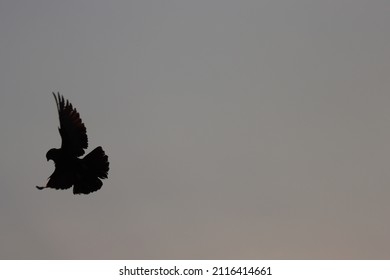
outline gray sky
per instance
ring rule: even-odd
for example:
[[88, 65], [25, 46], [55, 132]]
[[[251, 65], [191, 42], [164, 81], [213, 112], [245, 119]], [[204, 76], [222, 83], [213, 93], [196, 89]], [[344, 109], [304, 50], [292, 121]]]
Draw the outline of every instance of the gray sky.
[[[310, 1], [298, 0], [270, 1], [27, 1], [1, 0], [0, 5], [0, 225], [0, 259], [282, 259], [390, 259], [390, 81], [390, 16], [390, 2], [354, 0]], [[72, 191], [36, 190], [35, 185], [43, 185], [54, 168], [52, 162], [46, 162], [45, 154], [51, 147], [59, 147], [58, 118], [51, 91], [60, 91], [78, 110], [87, 128], [90, 149], [102, 145], [110, 159], [110, 173], [101, 190], [89, 196], [73, 196]]]

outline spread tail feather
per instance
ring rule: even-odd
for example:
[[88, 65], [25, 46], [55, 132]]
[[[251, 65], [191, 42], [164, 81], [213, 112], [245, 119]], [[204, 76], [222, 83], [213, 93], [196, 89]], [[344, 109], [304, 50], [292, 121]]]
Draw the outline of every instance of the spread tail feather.
[[75, 194], [87, 194], [96, 191], [100, 189], [102, 185], [101, 179], [107, 178], [109, 169], [108, 157], [100, 146], [92, 151], [82, 159], [84, 168], [80, 175], [77, 179], [74, 185], [73, 192]]

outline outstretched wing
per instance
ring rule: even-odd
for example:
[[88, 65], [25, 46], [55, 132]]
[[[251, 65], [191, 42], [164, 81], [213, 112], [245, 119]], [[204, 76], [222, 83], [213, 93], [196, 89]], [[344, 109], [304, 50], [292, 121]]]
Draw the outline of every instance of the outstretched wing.
[[74, 156], [78, 157], [84, 154], [84, 149], [88, 148], [88, 140], [85, 126], [80, 118], [79, 114], [77, 111], [68, 100], [65, 101], [63, 96], [57, 93], [57, 97], [53, 91], [53, 94], [56, 102], [59, 115], [59, 119], [60, 123], [59, 131], [62, 139], [62, 144], [61, 149]]

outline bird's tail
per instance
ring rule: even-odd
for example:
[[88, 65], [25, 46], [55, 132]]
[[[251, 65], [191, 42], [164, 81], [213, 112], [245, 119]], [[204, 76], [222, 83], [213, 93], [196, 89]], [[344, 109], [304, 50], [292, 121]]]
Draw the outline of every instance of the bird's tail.
[[89, 170], [92, 170], [95, 174], [98, 177], [102, 179], [107, 178], [109, 169], [109, 166], [108, 157], [103, 150], [101, 146], [100, 146], [96, 148], [83, 158], [83, 160], [87, 166]]
[[92, 151], [82, 159], [82, 163], [84, 168], [79, 177], [75, 182], [73, 190], [74, 194], [81, 194], [79, 193], [87, 194], [96, 191], [101, 188], [102, 184], [101, 179], [107, 178], [109, 169], [108, 157], [100, 146]]

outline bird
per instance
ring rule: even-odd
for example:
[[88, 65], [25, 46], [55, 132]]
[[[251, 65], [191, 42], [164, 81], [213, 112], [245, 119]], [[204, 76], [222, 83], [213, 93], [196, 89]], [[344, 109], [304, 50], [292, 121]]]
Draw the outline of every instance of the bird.
[[59, 190], [70, 189], [73, 185], [73, 194], [89, 194], [102, 188], [102, 180], [108, 178], [109, 164], [108, 158], [101, 146], [97, 147], [81, 159], [85, 152], [84, 150], [88, 148], [88, 139], [85, 125], [82, 121], [78, 112], [71, 103], [57, 92], [57, 96], [53, 91], [53, 95], [56, 103], [59, 116], [59, 120], [60, 126], [58, 127], [62, 142], [60, 149], [54, 148], [50, 149], [46, 154], [46, 161], [53, 160], [55, 165], [55, 169], [48, 179], [46, 186], [35, 186], [40, 190], [48, 188]]

